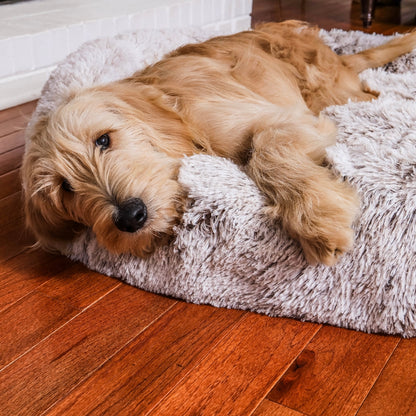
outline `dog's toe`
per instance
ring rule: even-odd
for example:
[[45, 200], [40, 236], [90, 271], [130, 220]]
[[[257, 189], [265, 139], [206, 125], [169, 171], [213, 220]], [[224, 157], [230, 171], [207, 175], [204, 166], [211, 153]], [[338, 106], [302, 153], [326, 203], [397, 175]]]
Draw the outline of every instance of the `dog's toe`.
[[347, 228], [335, 230], [335, 232], [331, 232], [329, 236], [320, 235], [313, 239], [309, 239], [299, 238], [307, 261], [311, 264], [316, 264], [321, 263], [330, 266], [334, 265], [339, 259], [343, 255], [351, 249], [353, 245], [353, 230], [347, 226]]

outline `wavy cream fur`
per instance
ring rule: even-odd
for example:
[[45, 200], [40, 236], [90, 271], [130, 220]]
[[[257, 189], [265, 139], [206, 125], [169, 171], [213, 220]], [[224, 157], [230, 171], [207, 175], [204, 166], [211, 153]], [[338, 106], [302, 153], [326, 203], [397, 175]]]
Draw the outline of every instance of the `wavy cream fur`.
[[[264, 25], [255, 31], [214, 39], [201, 44], [182, 47], [159, 62], [124, 80], [78, 92], [34, 126], [23, 164], [23, 178], [28, 222], [43, 247], [62, 249], [82, 227], [92, 228], [100, 243], [115, 253], [129, 252], [141, 256], [151, 252], [156, 244], [166, 241], [183, 211], [184, 192], [176, 179], [182, 156], [200, 153], [227, 157], [243, 167], [267, 198], [267, 215], [280, 221], [287, 232], [301, 243], [308, 261], [331, 264], [352, 245], [352, 222], [357, 212], [357, 199], [353, 190], [330, 173], [325, 166], [325, 148], [335, 141], [335, 129], [331, 122], [317, 115], [323, 108], [332, 104], [344, 104], [347, 100], [368, 101], [377, 96], [359, 81], [358, 70], [384, 64], [415, 46], [416, 34], [411, 34], [389, 44], [357, 55], [339, 57], [323, 44], [316, 29], [299, 22]], [[149, 218], [143, 229], [134, 234], [119, 232], [111, 221], [116, 205], [131, 197], [140, 197], [148, 207]], [[101, 152], [93, 143], [104, 132], [111, 136], [111, 149]], [[74, 192], [62, 192], [62, 180], [68, 180]]]

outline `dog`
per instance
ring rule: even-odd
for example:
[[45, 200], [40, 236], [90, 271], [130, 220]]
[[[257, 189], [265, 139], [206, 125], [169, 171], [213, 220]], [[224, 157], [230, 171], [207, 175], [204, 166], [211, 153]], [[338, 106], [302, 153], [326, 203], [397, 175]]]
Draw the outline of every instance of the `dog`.
[[182, 157], [200, 153], [228, 158], [245, 170], [265, 196], [265, 214], [280, 224], [292, 238], [299, 242], [309, 263], [331, 265], [354, 244], [352, 225], [358, 213], [359, 202], [355, 191], [348, 183], [334, 176], [327, 167], [325, 148], [335, 143], [336, 125], [319, 113], [327, 106], [345, 104], [348, 100], [365, 101], [376, 99], [378, 94], [361, 82], [358, 75], [363, 69], [381, 66], [416, 47], [416, 31], [396, 38], [381, 46], [351, 55], [338, 56], [319, 38], [319, 29], [298, 20], [259, 25], [256, 29], [181, 47], [154, 64], [126, 79], [76, 92], [54, 111], [39, 119], [29, 134], [22, 167], [22, 178], [26, 219], [40, 246], [46, 249], [63, 251], [76, 235], [88, 226], [93, 230], [99, 243], [113, 253], [129, 253], [143, 258], [171, 238], [174, 225], [178, 223], [185, 208], [186, 192], [177, 180]]

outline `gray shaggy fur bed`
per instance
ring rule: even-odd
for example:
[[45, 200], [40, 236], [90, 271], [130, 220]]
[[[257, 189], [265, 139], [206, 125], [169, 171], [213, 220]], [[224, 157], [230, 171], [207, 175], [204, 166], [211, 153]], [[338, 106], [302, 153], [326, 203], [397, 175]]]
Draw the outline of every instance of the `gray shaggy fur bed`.
[[[306, 263], [299, 246], [285, 235], [277, 224], [270, 223], [262, 213], [263, 198], [251, 180], [231, 162], [224, 159], [201, 155], [184, 158], [179, 180], [189, 189], [189, 206], [172, 244], [159, 249], [146, 261], [128, 255], [114, 256], [98, 246], [93, 235], [88, 231], [76, 241], [66, 255], [85, 264], [90, 268], [146, 290], [179, 298], [190, 302], [255, 311], [273, 316], [284, 316], [371, 332], [397, 334], [407, 337], [416, 336], [416, 101], [416, 52], [380, 69], [365, 71], [362, 75], [371, 88], [382, 92], [377, 101], [330, 107], [324, 111], [339, 127], [338, 144], [328, 149], [328, 158], [335, 173], [348, 179], [359, 192], [361, 199], [361, 213], [355, 225], [355, 247], [334, 267], [310, 266]], [[71, 90], [124, 77], [161, 57], [167, 51], [181, 44], [205, 39], [210, 35], [196, 29], [177, 31], [143, 31], [111, 39], [90, 42], [69, 57], [59, 66], [46, 85], [33, 120], [52, 109]], [[323, 39], [338, 53], [350, 53], [385, 42], [387, 38], [383, 36], [333, 30], [320, 32]]]

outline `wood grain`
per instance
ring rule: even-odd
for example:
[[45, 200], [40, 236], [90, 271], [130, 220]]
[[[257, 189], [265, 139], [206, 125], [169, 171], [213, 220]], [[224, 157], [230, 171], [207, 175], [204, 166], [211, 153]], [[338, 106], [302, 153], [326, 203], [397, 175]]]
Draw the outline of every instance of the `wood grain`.
[[[3, 131], [1, 127], [2, 123], [18, 117], [21, 118], [22, 122], [26, 123], [27, 119], [34, 110], [38, 101], [36, 100], [30, 102], [17, 106], [16, 106], [0, 111], [0, 136], [2, 135], [1, 131]], [[21, 123], [16, 123], [19, 124]]]
[[75, 315], [79, 311], [69, 305], [56, 299], [50, 298], [39, 292], [32, 292], [27, 296], [14, 304], [12, 308], [9, 308], [0, 313], [0, 332], [1, 336], [0, 347], [0, 369], [8, 364], [42, 340], [46, 336], [62, 325], [68, 320]]
[[[25, 144], [24, 135], [24, 130], [20, 130], [13, 133], [0, 137], [0, 154], [2, 154], [14, 149], [22, 146]], [[0, 126], [0, 132], [1, 130], [1, 124]]]
[[4, 261], [14, 256], [28, 248], [35, 242], [30, 232], [25, 228], [23, 215], [22, 198], [21, 193], [17, 192], [0, 199], [0, 261]]
[[[215, 345], [220, 339], [227, 335], [236, 322], [243, 316], [244, 312], [232, 310], [226, 310], [205, 306], [180, 303], [173, 308], [152, 326], [142, 333], [122, 351], [116, 355], [80, 387], [47, 413], [49, 416], [54, 415], [78, 416], [82, 414], [95, 415], [111, 414], [120, 416], [125, 415], [144, 415], [188, 373]], [[91, 396], [91, 390], [96, 393]]]
[[306, 347], [269, 394], [268, 399], [310, 416], [321, 415], [354, 415], [363, 402], [374, 383], [399, 342], [399, 338], [374, 335], [333, 327], [325, 326], [320, 330], [316, 336]]
[[392, 356], [357, 415], [360, 416], [392, 416], [403, 415], [412, 416], [416, 415], [416, 362], [415, 358], [416, 346], [416, 337], [415, 339], [401, 340], [399, 345]]
[[0, 175], [0, 199], [5, 198], [12, 194], [15, 194], [21, 191], [21, 186], [20, 173], [18, 169], [16, 169], [2, 175]]
[[298, 412], [276, 403], [266, 399], [264, 399], [251, 416], [307, 416], [302, 413]]
[[[53, 263], [45, 262], [37, 265], [37, 273], [42, 277], [35, 291], [29, 291], [27, 295], [13, 303], [9, 292], [8, 300], [9, 306], [0, 313], [0, 333], [4, 334], [1, 339], [0, 356], [0, 368], [6, 365], [32, 347], [83, 309], [93, 303], [120, 284], [117, 280], [88, 271], [81, 265], [66, 261]], [[30, 285], [25, 284], [23, 289], [28, 290]], [[2, 285], [1, 288], [6, 287], [10, 290], [10, 285]], [[6, 283], [7, 279], [4, 275], [2, 281]], [[58, 266], [67, 264], [63, 268]], [[34, 270], [32, 265], [32, 276]]]
[[15, 223], [22, 218], [23, 214], [22, 199], [21, 192], [17, 192], [0, 199], [0, 211], [2, 214], [0, 217], [0, 229], [4, 229], [8, 224]]
[[[114, 279], [95, 273], [87, 271], [84, 266], [70, 262], [65, 258], [64, 261], [43, 262], [36, 265], [36, 269], [31, 265], [31, 276], [37, 275], [39, 279], [31, 279], [34, 287], [25, 280], [22, 285], [15, 281], [16, 269], [8, 273], [9, 278], [2, 271], [0, 291], [7, 291], [6, 299], [2, 298], [2, 302], [9, 305], [0, 312], [0, 331], [2, 335], [0, 351], [0, 368], [6, 365], [32, 347], [80, 311], [100, 298], [120, 284]], [[16, 286], [20, 286], [21, 291], [16, 291]], [[22, 260], [19, 258], [19, 266]], [[21, 296], [26, 292], [27, 296]]]
[[67, 258], [46, 253], [37, 249], [36, 251], [29, 251], [21, 254], [1, 263], [0, 276], [0, 311], [2, 311], [37, 289], [60, 270], [67, 270], [70, 274], [70, 268], [74, 266]]
[[1, 136], [6, 136], [19, 131], [23, 131], [25, 128], [29, 119], [29, 117], [14, 117], [16, 118], [7, 119], [4, 121], [0, 123], [0, 131]]
[[20, 146], [1, 154], [0, 155], [0, 175], [2, 175], [18, 168], [21, 166], [24, 150], [24, 146]]
[[15, 223], [9, 224], [3, 228], [0, 228], [0, 262], [5, 261], [23, 252], [31, 247], [35, 242], [35, 241], [31, 233], [27, 230], [23, 224], [23, 217], [21, 217]]
[[99, 367], [168, 309], [174, 305], [175, 301], [153, 295], [125, 285], [121, 285], [38, 344], [26, 354], [0, 372], [0, 415], [38, 415], [45, 411], [60, 398], [70, 393], [78, 384]]
[[233, 329], [227, 338], [220, 343], [211, 354], [150, 413], [157, 416], [170, 415], [248, 415], [258, 406], [264, 395], [284, 372], [289, 364], [302, 350], [319, 328], [317, 324], [305, 324], [300, 327], [297, 322], [287, 319], [276, 319], [255, 314], [248, 314]]
[[[54, 275], [43, 284], [38, 290], [48, 296], [65, 302], [75, 308], [82, 309], [86, 307], [120, 284], [119, 280], [115, 279], [87, 269], [83, 264], [69, 262], [69, 265], [57, 270]], [[46, 269], [50, 265], [42, 265]]]

